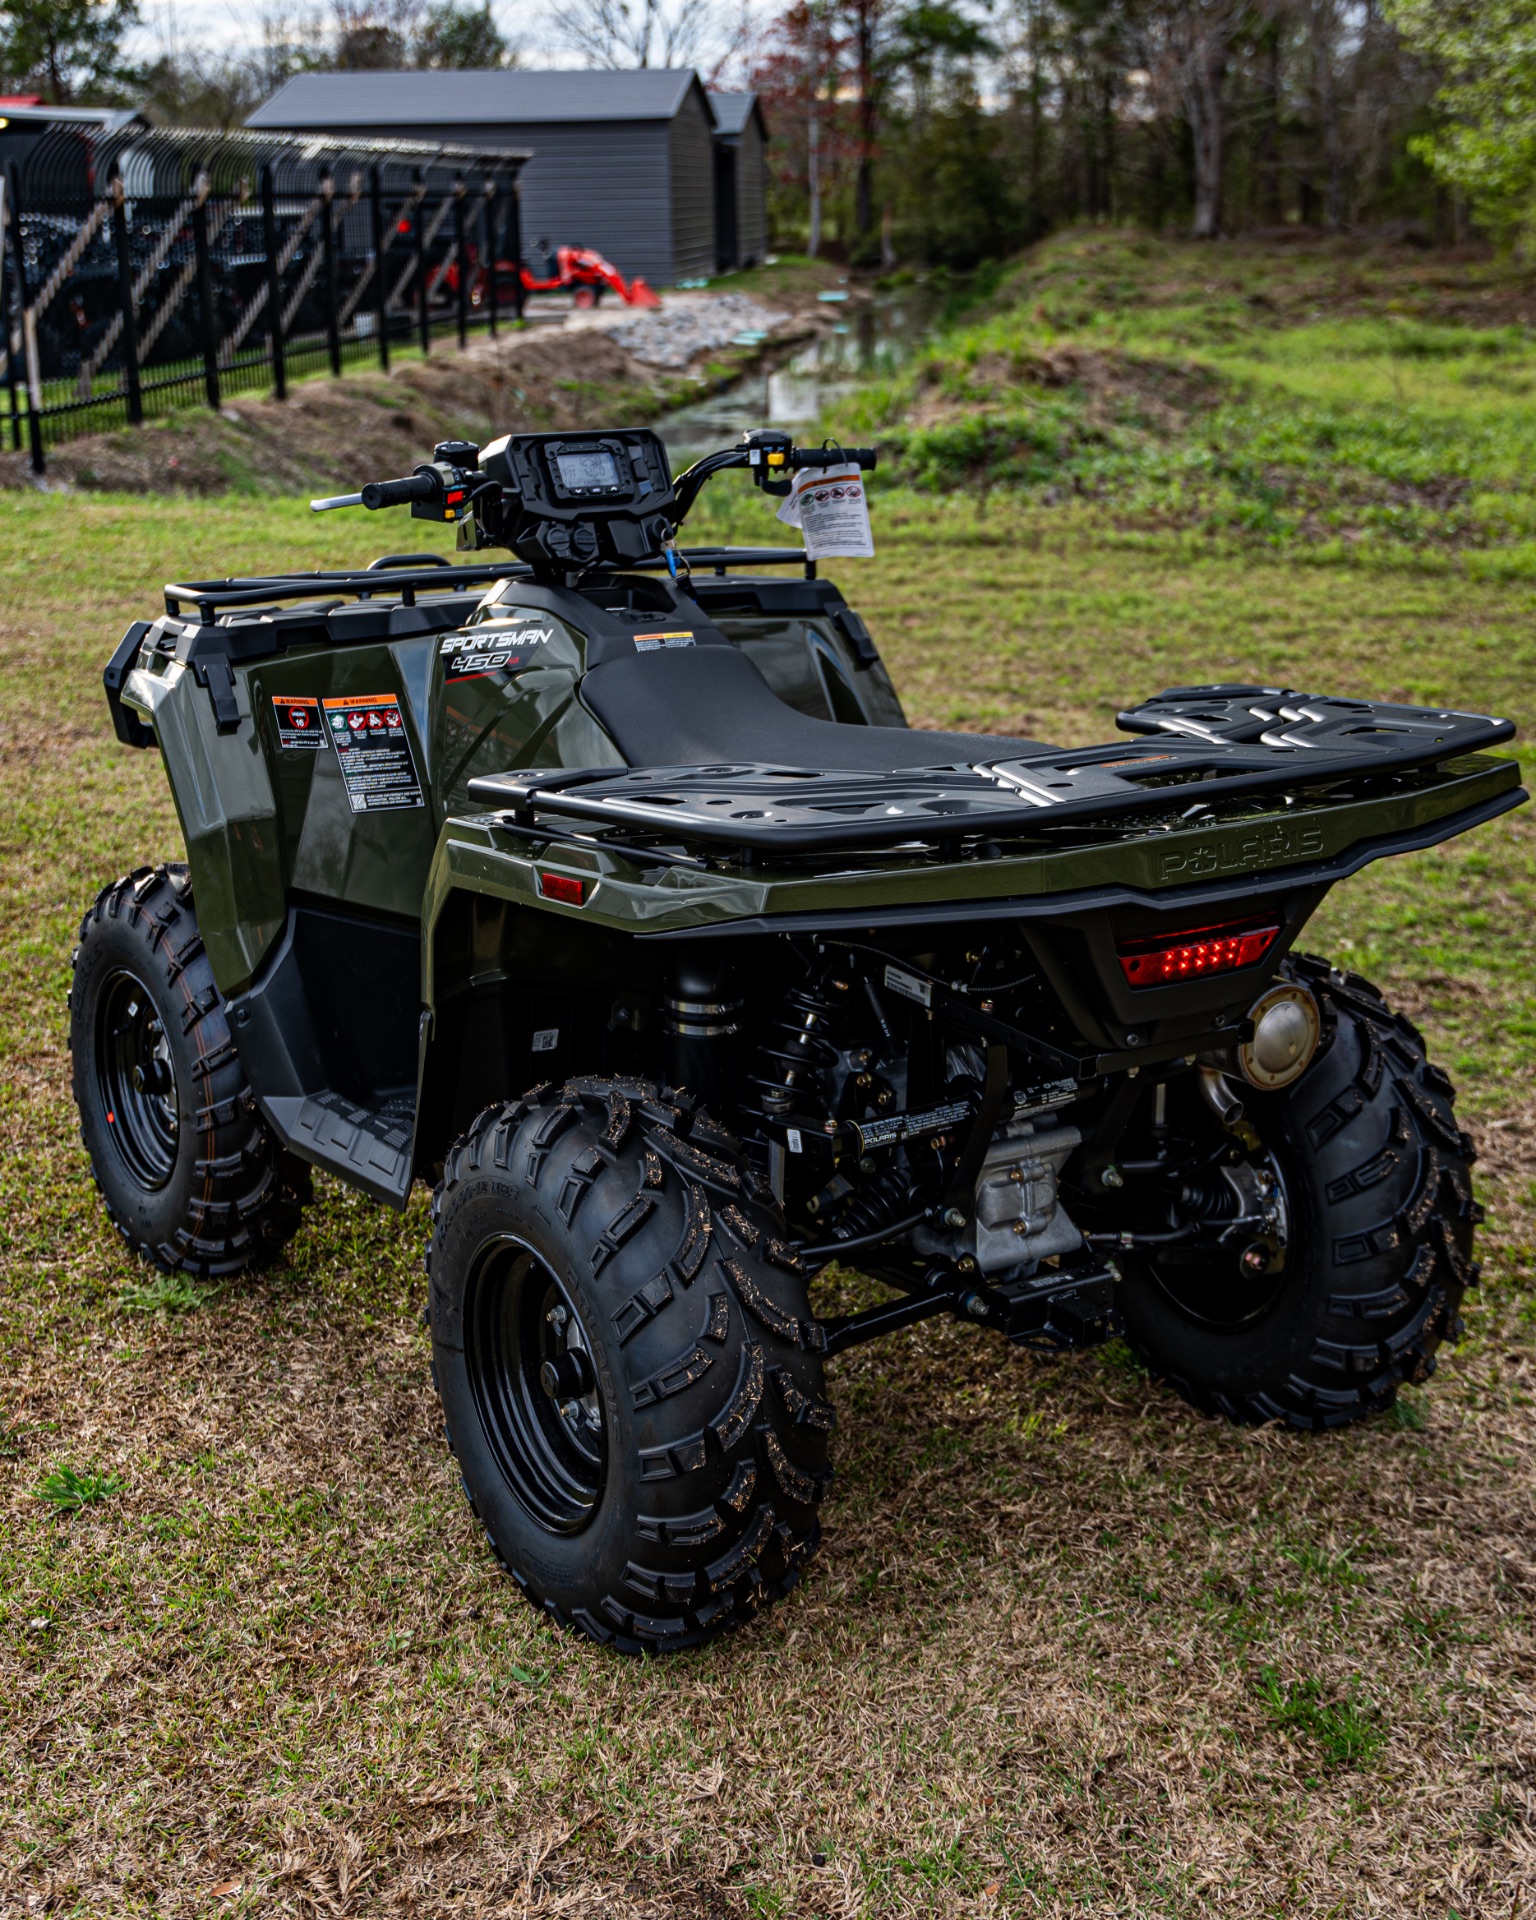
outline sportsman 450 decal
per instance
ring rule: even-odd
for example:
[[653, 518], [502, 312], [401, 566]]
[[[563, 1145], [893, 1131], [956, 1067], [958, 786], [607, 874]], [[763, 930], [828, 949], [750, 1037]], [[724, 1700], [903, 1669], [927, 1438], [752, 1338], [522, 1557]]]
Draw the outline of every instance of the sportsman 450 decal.
[[443, 642], [444, 679], [450, 682], [510, 671], [541, 662], [541, 653], [556, 637], [556, 629], [549, 626], [529, 626], [506, 631], [452, 635]]

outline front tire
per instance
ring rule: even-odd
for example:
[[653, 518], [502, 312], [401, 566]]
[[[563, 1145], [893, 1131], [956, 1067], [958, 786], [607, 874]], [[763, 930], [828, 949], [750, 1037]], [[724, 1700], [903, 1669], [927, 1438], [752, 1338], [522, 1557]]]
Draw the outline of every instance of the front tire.
[[694, 1109], [642, 1081], [581, 1079], [486, 1112], [450, 1152], [434, 1202], [429, 1301], [434, 1373], [466, 1493], [500, 1559], [527, 1598], [556, 1621], [625, 1652], [672, 1651], [709, 1640], [791, 1589], [816, 1545], [833, 1410], [823, 1396], [822, 1337], [776, 1205], [746, 1167], [734, 1139]]
[[168, 1270], [215, 1277], [254, 1267], [272, 1258], [296, 1231], [311, 1189], [308, 1169], [281, 1150], [260, 1115], [229, 1031], [225, 1008], [201, 939], [185, 866], [139, 869], [103, 889], [81, 924], [69, 997], [72, 1086], [92, 1175], [112, 1220], [134, 1252]]
[[[1460, 1334], [1462, 1294], [1478, 1277], [1471, 1250], [1479, 1212], [1471, 1191], [1472, 1142], [1455, 1122], [1452, 1083], [1428, 1060], [1422, 1036], [1368, 981], [1311, 958], [1296, 958], [1291, 969], [1316, 997], [1323, 1016], [1323, 1047], [1306, 1073], [1284, 1093], [1249, 1096], [1247, 1114], [1282, 1185], [1288, 1221], [1284, 1265], [1250, 1313], [1216, 1311], [1217, 1289], [1144, 1252], [1119, 1256], [1123, 1282], [1117, 1291], [1127, 1339], [1150, 1369], [1194, 1405], [1239, 1423], [1278, 1421], [1307, 1430], [1340, 1426], [1391, 1406], [1399, 1384], [1429, 1378], [1441, 1343]], [[1227, 1299], [1241, 1305], [1235, 1280]]]

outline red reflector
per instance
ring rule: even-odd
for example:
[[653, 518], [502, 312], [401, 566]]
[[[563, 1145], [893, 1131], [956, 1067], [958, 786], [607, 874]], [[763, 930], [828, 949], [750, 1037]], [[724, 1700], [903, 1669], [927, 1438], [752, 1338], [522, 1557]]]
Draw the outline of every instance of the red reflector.
[[1263, 958], [1279, 934], [1277, 925], [1262, 927], [1215, 927], [1190, 930], [1173, 938], [1163, 935], [1120, 943], [1116, 951], [1125, 977], [1132, 987], [1156, 985], [1249, 967]]
[[585, 900], [586, 882], [580, 878], [539, 870], [538, 875], [538, 889], [543, 897], [568, 905], [582, 906]]

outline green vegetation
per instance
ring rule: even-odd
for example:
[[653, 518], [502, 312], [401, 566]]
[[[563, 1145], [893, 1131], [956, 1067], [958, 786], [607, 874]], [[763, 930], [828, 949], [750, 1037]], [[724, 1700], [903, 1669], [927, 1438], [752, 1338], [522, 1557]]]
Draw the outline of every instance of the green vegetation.
[[1275, 1667], [1266, 1666], [1260, 1675], [1259, 1691], [1276, 1726], [1300, 1732], [1311, 1739], [1327, 1765], [1365, 1767], [1374, 1759], [1386, 1737], [1369, 1710], [1352, 1694], [1334, 1703], [1325, 1699], [1318, 1681], [1282, 1682]]
[[120, 1491], [123, 1483], [120, 1475], [103, 1473], [89, 1469], [80, 1472], [65, 1463], [47, 1474], [37, 1488], [38, 1497], [59, 1513], [74, 1513], [108, 1498]]
[[1407, 47], [1445, 80], [1436, 101], [1446, 117], [1442, 125], [1409, 141], [1409, 152], [1428, 163], [1438, 178], [1470, 199], [1487, 231], [1529, 244], [1533, 237], [1533, 192], [1536, 188], [1536, 47], [1532, 40], [1530, 10], [1523, 0], [1387, 0], [1383, 10]]
[[172, 1274], [155, 1271], [147, 1273], [145, 1278], [126, 1283], [118, 1296], [120, 1305], [127, 1311], [143, 1313], [178, 1313], [194, 1311], [212, 1299], [216, 1290], [184, 1274]]
[[[1525, 811], [1448, 847], [1366, 871], [1329, 900], [1308, 942], [1383, 982], [1459, 1082], [1489, 1220], [1465, 1339], [1399, 1419], [1328, 1437], [1224, 1429], [1148, 1382], [1121, 1347], [1049, 1364], [958, 1326], [930, 1323], [833, 1363], [840, 1418], [825, 1551], [792, 1601], [720, 1647], [659, 1665], [626, 1664], [547, 1630], [492, 1564], [443, 1447], [420, 1322], [424, 1197], [402, 1219], [327, 1181], [284, 1266], [207, 1293], [192, 1313], [121, 1252], [90, 1187], [68, 1098], [63, 1004], [78, 917], [103, 880], [179, 846], [159, 764], [110, 742], [99, 688], [101, 660], [168, 577], [356, 560], [392, 543], [380, 527], [264, 498], [0, 497], [0, 1778], [0, 1908], [112, 1916], [299, 1910], [714, 1915], [1327, 1915], [1368, 1910], [1511, 1916], [1529, 1879], [1519, 1808], [1529, 1741], [1504, 1678], [1532, 1661], [1530, 1340], [1536, 1321], [1536, 831]], [[1056, 482], [886, 491], [876, 505], [877, 560], [829, 567], [869, 619], [916, 721], [1082, 741], [1104, 737], [1125, 698], [1191, 678], [1245, 678], [1502, 710], [1536, 726], [1536, 586], [1492, 539], [1319, 536], [1303, 518], [1262, 532], [1075, 490]], [[1269, 367], [1298, 403], [1370, 415], [1305, 348], [1349, 328], [1459, 327], [1457, 354], [1393, 359], [1445, 458], [1486, 463], [1482, 425], [1455, 432], [1485, 330], [1502, 379], [1520, 286], [1488, 267], [1167, 249], [1149, 256], [1168, 295], [1120, 303], [1131, 354], [1176, 314], [1179, 353], [1225, 396], [1235, 363]], [[1107, 311], [1083, 261], [1125, 258], [1117, 238], [1052, 247], [1034, 264], [1058, 348], [1082, 337], [1066, 303]], [[115, 1489], [58, 1519], [39, 1489], [68, 1461]], [[699, 535], [766, 533], [762, 501], [724, 486]], [[947, 364], [973, 329], [1035, 326], [1001, 304], [932, 349]], [[1526, 404], [1504, 387], [1485, 428], [1517, 445]], [[1070, 390], [1026, 387], [998, 405], [1086, 407]], [[867, 1284], [848, 1275], [826, 1287], [829, 1311]]]
[[1211, 541], [1358, 557], [1407, 549], [1428, 565], [1460, 550], [1480, 554], [1479, 567], [1505, 577], [1536, 577], [1536, 345], [1528, 283], [1495, 263], [1449, 272], [1404, 252], [1231, 246], [1214, 253], [1124, 233], [1070, 235], [1039, 250], [976, 312], [933, 341], [893, 379], [861, 396], [853, 424], [881, 438], [894, 480], [937, 491], [1011, 489], [1047, 503], [1100, 501], [1118, 528], [1186, 532]]

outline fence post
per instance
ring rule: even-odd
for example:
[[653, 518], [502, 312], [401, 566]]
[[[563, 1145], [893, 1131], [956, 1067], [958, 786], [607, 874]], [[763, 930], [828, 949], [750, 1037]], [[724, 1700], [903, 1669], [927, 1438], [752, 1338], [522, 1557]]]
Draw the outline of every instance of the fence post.
[[143, 409], [139, 373], [136, 321], [133, 304], [133, 282], [126, 214], [126, 196], [121, 174], [115, 172], [111, 180], [112, 220], [117, 262], [128, 423], [143, 424]]
[[467, 256], [465, 207], [466, 187], [462, 177], [456, 177], [453, 188], [453, 218], [456, 254], [456, 313], [459, 349], [463, 349], [467, 343], [469, 284], [469, 264]]
[[[18, 374], [18, 353], [13, 350], [9, 303], [3, 298], [5, 290], [4, 250], [14, 235], [19, 252], [19, 226], [15, 217], [15, 169], [8, 164], [0, 181], [0, 279], [0, 323], [5, 329], [6, 366], [12, 449], [19, 452], [21, 446], [20, 397]], [[20, 338], [22, 305], [18, 293], [16, 339]], [[16, 274], [18, 289], [21, 283], [22, 270], [18, 267]]]
[[333, 376], [339, 376], [342, 370], [341, 351], [338, 321], [336, 253], [333, 213], [334, 180], [329, 168], [321, 175], [320, 188], [324, 203], [321, 214], [326, 303], [326, 330], [330, 365]]
[[370, 198], [374, 255], [375, 301], [378, 335], [380, 368], [387, 373], [389, 368], [388, 319], [388, 289], [386, 279], [385, 246], [385, 230], [382, 182], [378, 165], [370, 168]]
[[485, 182], [480, 218], [481, 250], [485, 280], [485, 298], [488, 308], [490, 336], [497, 338], [499, 294], [496, 253], [494, 245], [495, 224], [493, 211], [496, 194], [494, 181], [488, 176]]
[[45, 472], [41, 411], [42, 405], [40, 372], [37, 361], [35, 330], [28, 311], [30, 302], [22, 224], [22, 209], [15, 166], [6, 169], [12, 246], [17, 293], [19, 327], [22, 335], [23, 361], [28, 397], [28, 434], [31, 470], [39, 476]]
[[222, 407], [218, 362], [218, 330], [214, 306], [206, 205], [211, 183], [204, 172], [197, 180], [197, 196], [192, 216], [198, 284], [198, 296], [205, 389], [208, 404], [216, 413]]
[[514, 176], [509, 201], [507, 229], [508, 254], [514, 268], [514, 303], [517, 321], [523, 321], [526, 295], [522, 277], [522, 248], [520, 206], [520, 180]]
[[[427, 276], [425, 242], [426, 212], [427, 203], [424, 191], [415, 203], [413, 224], [419, 311], [419, 339], [424, 356], [429, 355], [431, 340], [427, 293]], [[422, 184], [423, 175], [418, 171], [416, 178], [418, 186]]]
[[271, 163], [264, 163], [260, 172], [268, 313], [268, 336], [272, 366], [275, 398], [286, 399], [286, 374], [282, 336], [281, 277], [279, 270], [274, 176]]

